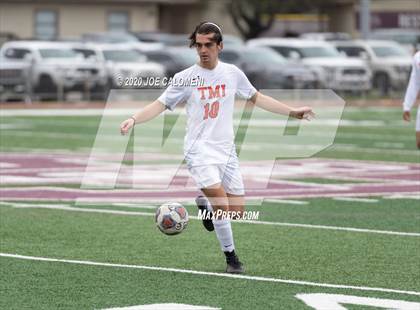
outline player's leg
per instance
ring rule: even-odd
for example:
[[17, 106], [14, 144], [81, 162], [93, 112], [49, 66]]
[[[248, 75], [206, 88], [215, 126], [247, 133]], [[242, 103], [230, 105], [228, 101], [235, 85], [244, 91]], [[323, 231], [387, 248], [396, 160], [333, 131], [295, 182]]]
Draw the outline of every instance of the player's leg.
[[222, 172], [222, 184], [226, 191], [229, 203], [229, 211], [236, 212], [234, 213], [238, 215], [237, 218], [241, 217], [244, 210], [245, 202], [245, 194], [243, 181], [241, 171], [240, 173], [239, 163], [237, 157], [233, 157], [229, 162], [224, 168]]
[[[217, 212], [217, 210], [225, 211], [229, 211], [229, 201], [226, 193], [221, 183], [220, 172], [219, 167], [214, 165], [210, 165], [206, 166], [199, 166], [189, 167], [190, 172], [197, 184], [201, 189], [205, 196], [201, 198], [197, 197], [196, 202], [200, 202], [203, 204], [196, 203], [201, 211], [202, 207], [206, 210]], [[237, 273], [243, 273], [243, 268], [236, 255], [234, 249], [233, 235], [230, 220], [227, 218], [216, 218], [210, 221], [220, 243], [221, 249], [225, 253], [227, 265], [226, 272]], [[213, 230], [208, 228], [208, 220], [203, 220], [203, 224], [207, 230]]]
[[[235, 252], [234, 242], [230, 219], [222, 216], [216, 216], [213, 220], [214, 228], [222, 250], [225, 254], [227, 266], [226, 272], [231, 273], [243, 273], [244, 269]], [[219, 210], [225, 211], [230, 211], [229, 200], [227, 195], [220, 182], [209, 187], [200, 189], [205, 194], [211, 205], [215, 214], [217, 214]]]
[[234, 212], [238, 215], [237, 218], [243, 217], [242, 216], [242, 214], [245, 208], [245, 199], [244, 195], [239, 195], [228, 193], [226, 193], [228, 198], [229, 204], [229, 211]]
[[229, 201], [227, 197], [227, 195], [221, 183], [219, 181], [218, 183], [208, 186], [205, 188], [201, 188], [202, 193], [203, 192], [210, 203], [212, 209], [215, 213], [217, 210], [228, 211], [229, 209]]
[[[241, 174], [239, 168], [239, 164], [236, 156], [229, 161], [228, 165], [218, 165], [222, 181], [222, 185], [225, 191], [228, 202], [228, 209], [230, 217], [229, 220], [229, 227], [230, 225], [230, 219], [236, 219], [242, 216], [242, 212], [244, 211], [245, 198], [244, 197], [244, 187]], [[225, 252], [227, 260], [227, 272], [234, 273], [243, 273], [244, 269], [243, 265], [239, 260], [234, 250], [230, 252]]]
[[212, 221], [213, 211], [209, 201], [206, 196], [200, 195], [194, 199], [199, 210], [199, 214], [202, 218], [202, 223], [206, 230], [210, 232], [214, 230], [214, 226]]
[[[214, 229], [215, 229], [217, 237], [220, 243], [221, 248], [223, 252], [230, 252], [234, 250], [233, 236], [230, 221], [228, 218], [220, 216], [216, 217], [213, 220]], [[215, 216], [218, 212], [218, 210], [225, 211], [225, 212], [229, 210], [228, 199], [226, 193], [224, 189], [221, 185], [221, 182], [213, 185], [206, 188], [201, 189], [204, 194], [209, 201], [213, 210], [213, 213]]]
[[[191, 175], [200, 189], [205, 188], [220, 187], [221, 180], [219, 175], [219, 171], [216, 165], [202, 165], [198, 166], [188, 166]], [[199, 210], [199, 214], [202, 218], [202, 222], [205, 229], [209, 231], [213, 231], [214, 227], [212, 219], [213, 213], [212, 215], [213, 210], [209, 200], [205, 196], [201, 195], [196, 197], [195, 201]]]

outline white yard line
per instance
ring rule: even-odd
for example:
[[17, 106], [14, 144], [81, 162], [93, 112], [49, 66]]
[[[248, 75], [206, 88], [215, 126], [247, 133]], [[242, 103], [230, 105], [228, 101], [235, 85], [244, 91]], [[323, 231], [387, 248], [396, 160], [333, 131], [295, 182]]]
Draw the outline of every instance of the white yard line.
[[200, 275], [245, 280], [265, 282], [270, 282], [286, 284], [309, 286], [330, 288], [345, 289], [364, 291], [368, 291], [392, 293], [420, 296], [420, 292], [414, 291], [408, 291], [395, 289], [372, 287], [334, 284], [322, 283], [297, 280], [291, 280], [259, 276], [252, 276], [210, 272], [184, 269], [140, 265], [117, 264], [100, 262], [79, 260], [73, 260], [30, 256], [7, 253], [0, 253], [1, 257], [13, 258], [17, 259], [35, 261], [51, 262], [72, 264], [94, 266], [119, 268], [138, 269], [143, 270], [160, 271], [178, 273]]
[[11, 205], [15, 208], [48, 209], [60, 210], [67, 211], [74, 211], [78, 212], [97, 213], [107, 214], [124, 215], [147, 216], [154, 216], [154, 213], [144, 212], [123, 211], [119, 210], [105, 209], [85, 208], [71, 207], [67, 205], [43, 204], [26, 204], [16, 203], [14, 204], [10, 203], [0, 202], [1, 205]]
[[333, 230], [342, 231], [354, 232], [365, 233], [381, 234], [388, 235], [407, 236], [416, 237], [420, 237], [420, 233], [397, 232], [397, 231], [376, 230], [356, 228], [346, 227], [329, 226], [321, 225], [302, 224], [294, 223], [271, 222], [265, 221], [234, 221], [249, 224], [253, 224], [268, 225], [277, 226], [296, 227], [300, 228], [319, 229]]
[[361, 198], [343, 197], [334, 197], [333, 200], [340, 201], [358, 202], [372, 203], [376, 203], [380, 200], [376, 199]]
[[415, 195], [408, 195], [400, 194], [396, 194], [394, 195], [385, 196], [382, 198], [387, 199], [409, 199], [420, 200], [420, 196], [419, 194]]
[[[12, 123], [0, 125], [0, 129], [8, 130], [23, 129], [33, 130], [33, 125], [37, 126], [39, 124], [43, 125], [48, 124], [55, 127], [79, 127], [79, 122], [71, 120], [62, 120], [58, 121], [51, 119], [42, 119], [36, 120], [32, 119], [30, 124], [14, 120]], [[272, 136], [278, 136], [282, 134], [277, 130], [269, 131], [265, 128], [252, 127], [248, 127], [246, 131], [251, 131], [253, 135]], [[379, 134], [357, 133], [357, 137], [360, 139], [375, 140], [384, 138], [384, 136]], [[389, 141], [385, 141], [382, 143], [395, 143], [393, 137], [398, 137], [398, 141], [412, 141], [412, 137], [404, 137], [397, 133], [393, 134], [387, 134], [388, 138], [391, 137]], [[345, 139], [354, 139], [354, 133], [340, 133], [337, 137]], [[84, 123], [83, 128], [98, 128], [100, 123], [94, 122], [92, 123]], [[151, 123], [147, 124], [147, 128], [159, 128], [163, 126], [162, 124], [156, 124]], [[184, 126], [174, 127], [172, 130], [184, 132]], [[102, 124], [100, 128], [111, 128], [116, 126], [110, 124]], [[310, 134], [317, 137], [325, 135], [322, 133], [313, 132]], [[45, 131], [37, 131], [37, 133], [41, 133]], [[404, 147], [404, 143], [398, 143], [400, 144]]]
[[348, 152], [361, 153], [365, 153], [374, 154], [379, 153], [383, 154], [385, 151], [387, 154], [402, 155], [418, 155], [419, 152], [416, 150], [405, 150], [403, 149], [399, 150], [397, 149], [391, 150], [388, 148], [367, 148], [362, 146], [358, 146], [353, 144], [349, 145], [345, 144], [335, 143], [330, 147], [330, 151]]
[[155, 210], [157, 209], [157, 205], [148, 205], [141, 203], [126, 203], [116, 202], [112, 203], [108, 202], [92, 202], [88, 201], [82, 204], [78, 204], [81, 206], [98, 205], [107, 206], [124, 207], [138, 209], [148, 209]]
[[[104, 114], [105, 109], [5, 109], [0, 111], [0, 116], [4, 117], [5, 116], [98, 116]], [[112, 115], [123, 115], [131, 113], [134, 110], [130, 109], [112, 109]]]
[[[161, 185], [161, 189], [149, 190], [141, 190], [133, 187], [126, 189], [116, 189], [113, 187], [104, 187], [100, 189], [86, 188], [71, 188], [55, 186], [36, 186], [28, 188], [16, 187], [1, 187], [0, 192], [9, 190], [17, 192], [24, 191], [24, 192], [31, 191], [67, 192], [95, 194], [103, 194], [110, 191], [117, 194], [120, 193], [128, 194], [133, 193], [140, 193], [144, 192], [151, 193], [155, 192], [157, 196], [165, 185]], [[255, 191], [264, 191], [263, 194], [298, 193], [302, 192], [304, 190], [309, 194], [320, 192], [327, 198], [329, 194], [324, 194], [325, 188], [320, 187], [318, 188], [315, 187], [311, 188], [297, 188], [289, 189], [291, 188], [279, 189], [274, 188], [266, 189], [250, 188], [246, 190], [248, 195], [252, 198], [250, 192]], [[173, 188], [165, 188], [165, 193], [176, 193], [178, 194], [182, 192], [198, 192], [197, 188], [192, 185], [191, 187]], [[382, 194], [373, 192], [373, 194], [367, 193], [348, 193], [338, 194], [334, 193], [333, 197], [338, 195], [340, 196], [363, 196], [376, 195], [380, 196]], [[396, 185], [400, 186], [405, 185], [409, 186], [414, 185], [418, 185], [420, 189], [420, 181], [399, 181]], [[367, 185], [373, 188], [386, 186], [391, 187], [395, 184], [371, 183]], [[365, 186], [367, 184], [360, 183], [362, 184], [354, 184], [353, 187]], [[306, 197], [308, 195], [302, 195], [302, 197]], [[264, 197], [269, 199], [271, 197]], [[282, 197], [278, 199], [284, 198]]]
[[[97, 194], [103, 194], [111, 191], [117, 193], [124, 193], [126, 194], [139, 192], [138, 193], [145, 191], [149, 193], [156, 192], [157, 197], [164, 187], [164, 185], [160, 185], [162, 189], [151, 191], [153, 190], [142, 190], [136, 189], [132, 187], [128, 189], [116, 189], [113, 187], [108, 188], [104, 187], [101, 189], [77, 188], [70, 188], [54, 186], [36, 186], [28, 188], [10, 187], [4, 187], [0, 189], [0, 193], [7, 190], [18, 191], [22, 191], [24, 192], [29, 190], [34, 191], [32, 190], [41, 191], [46, 191], [61, 192], [59, 191], [68, 192], [78, 192], [83, 191], [84, 193]], [[168, 193], [168, 192], [179, 193], [181, 190], [178, 188], [171, 189], [171, 188], [168, 189], [164, 188], [165, 192]], [[198, 191], [196, 187], [187, 188], [183, 187], [182, 191]]]
[[[326, 158], [309, 157], [311, 158], [290, 159], [286, 160], [282, 159], [276, 160], [241, 160], [242, 166], [249, 165], [262, 165], [267, 164], [272, 165], [274, 161], [278, 164], [294, 162], [312, 163], [326, 163], [350, 165], [358, 164], [372, 166], [381, 165], [385, 167], [385, 168], [391, 165], [403, 166], [405, 170], [402, 173], [411, 171], [406, 169], [410, 166], [420, 167], [420, 163], [414, 163], [394, 161], [364, 160], [343, 159], [333, 158]], [[69, 149], [31, 149], [17, 147], [8, 149], [11, 150], [17, 149], [16, 151], [2, 152], [0, 153], [0, 157], [6, 158], [9, 157], [13, 159], [16, 157], [31, 157], [39, 155], [55, 159], [59, 156], [67, 159], [69, 156]], [[91, 150], [90, 148], [80, 148], [76, 150], [72, 150], [71, 156], [72, 158], [76, 157], [87, 158], [90, 156]], [[115, 153], [105, 152], [99, 155], [106, 156], [115, 155]], [[392, 169], [392, 173], [398, 173], [399, 170]]]
[[392, 148], [401, 149], [405, 147], [405, 144], [400, 142], [394, 142], [382, 141], [380, 142], [374, 142], [373, 145], [374, 147], [385, 148]]
[[[97, 138], [101, 138], [110, 140], [114, 139], [117, 140], [121, 140], [121, 135], [116, 129], [114, 134], [84, 134], [57, 133], [36, 131], [35, 132], [31, 131], [26, 132], [18, 131], [2, 132], [2, 136], [21, 137], [32, 137], [35, 135], [38, 137], [43, 137], [51, 139], [56, 139], [63, 140], [61, 139], [70, 140], [92, 140]], [[141, 137], [137, 139], [142, 142], [147, 141], [156, 144], [156, 141], [160, 141], [161, 138], [140, 136]], [[168, 143], [178, 144], [184, 141], [180, 134], [180, 138], [172, 137], [166, 140], [165, 144]]]
[[[393, 149], [389, 149], [389, 147], [377, 148], [368, 148], [351, 144], [334, 143], [332, 147], [334, 150], [342, 152], [358, 152], [374, 154], [377, 153], [382, 153], [385, 149], [388, 154], [403, 155], [418, 155], [418, 150]], [[58, 139], [79, 140], [81, 139], [90, 140], [94, 139], [98, 135], [80, 134], [56, 133], [36, 131], [36, 135], [52, 139]], [[259, 143], [251, 143], [245, 142], [242, 147], [249, 151], [259, 151], [263, 149], [273, 150], [273, 144], [261, 142]], [[1, 136], [9, 136], [14, 137], [18, 136], [25, 137], [33, 137], [34, 132], [10, 131], [12, 132], [3, 132]], [[297, 150], [304, 149], [315, 149], [319, 151], [320, 145], [310, 145], [307, 144], [303, 145], [289, 145], [289, 149], [291, 147]], [[178, 138], [172, 137], [166, 140], [165, 144], [169, 143], [172, 144], [178, 144], [183, 141], [182, 135]], [[100, 138], [115, 139], [121, 139], [120, 134], [115, 130], [115, 134], [107, 135], [101, 135]], [[146, 137], [143, 136], [138, 140], [143, 141], [147, 141], [154, 144], [157, 141], [155, 137]], [[282, 150], [281, 146], [278, 150]]]
[[[108, 109], [104, 108], [92, 109], [4, 109], [0, 111], [0, 117], [17, 116], [101, 116], [105, 115], [105, 117], [130, 115], [135, 109], [134, 105], [133, 108], [126, 108]], [[386, 126], [384, 125], [393, 126], [404, 127], [405, 124], [399, 120], [392, 121], [378, 120], [354, 120], [348, 119], [322, 118], [322, 126], [336, 126], [337, 122], [339, 121], [340, 126], [355, 126], [359, 125], [366, 126]], [[253, 126], [273, 126], [286, 124], [287, 120], [280, 118], [267, 118], [267, 113], [254, 113], [256, 119], [253, 119]], [[234, 115], [239, 123], [239, 118], [242, 114], [243, 110], [237, 109], [238, 113]], [[186, 115], [185, 109], [177, 109], [175, 113], [182, 115]]]
[[[402, 236], [420, 237], [420, 233], [399, 232], [395, 231], [377, 230], [347, 227], [342, 227], [321, 225], [317, 225], [293, 223], [277, 222], [263, 221], [241, 220], [234, 223], [248, 224], [265, 225], [274, 226], [293, 227], [311, 229], [320, 229], [342, 231], [363, 233], [367, 233]], [[124, 215], [133, 216], [154, 216], [154, 213], [150, 212], [139, 212], [105, 209], [83, 208], [50, 204], [52, 205], [44, 204], [42, 205], [14, 203], [0, 202], [0, 204], [9, 205], [16, 208], [32, 208], [36, 209], [38, 208], [59, 210], [77, 212], [100, 213], [107, 214]], [[194, 216], [190, 216], [189, 219], [200, 220]]]
[[[89, 198], [65, 198], [51, 197], [39, 198], [36, 200], [54, 202], [58, 201], [65, 202], [75, 202], [76, 205], [79, 204], [99, 202], [107, 203], [105, 202], [142, 203], [151, 202], [158, 203], [162, 203], [173, 200], [182, 203], [186, 203], [191, 202], [191, 195], [187, 195], [183, 197], [178, 196], [176, 197], [154, 198], [149, 197], [144, 199], [140, 197], [126, 198], [119, 197], [113, 198], [111, 197], [106, 199], [97, 197]], [[329, 194], [321, 193], [312, 193], [307, 195], [298, 195], [294, 194], [286, 195], [282, 195], [279, 197], [274, 197], [271, 199], [306, 199], [329, 198], [337, 197], [336, 193]], [[389, 196], [390, 192], [375, 192], [371, 193], [350, 193], [346, 194], [340, 193], [340, 197], [367, 197], [371, 196], [378, 197]], [[0, 201], [34, 201], [34, 198], [28, 197], [13, 197], [1, 198], [1, 192], [5, 190], [12, 190], [15, 188], [1, 188], [0, 193]], [[247, 201], [251, 201], [256, 203], [247, 203], [251, 205], [260, 204], [268, 197], [266, 196], [248, 196]], [[407, 195], [411, 197], [419, 194], [417, 192], [396, 192], [392, 195]], [[181, 192], [179, 188], [177, 192]]]
[[111, 205], [119, 207], [136, 208], [143, 209], [147, 209], [156, 210], [157, 206], [147, 205], [138, 204], [132, 203], [112, 203]]
[[292, 200], [278, 199], [265, 199], [264, 202], [273, 203], [288, 204], [305, 205], [309, 204], [309, 202], [307, 201]]

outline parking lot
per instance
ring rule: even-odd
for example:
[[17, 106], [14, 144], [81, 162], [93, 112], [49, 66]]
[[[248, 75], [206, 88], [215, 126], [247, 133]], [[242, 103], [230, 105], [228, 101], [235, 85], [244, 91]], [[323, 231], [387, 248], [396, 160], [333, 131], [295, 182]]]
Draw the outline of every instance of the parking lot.
[[[160, 81], [164, 78], [168, 78], [197, 62], [197, 55], [194, 48], [189, 48], [188, 35], [163, 33], [124, 33], [105, 32], [83, 34], [78, 39], [49, 41], [35, 40], [11, 40], [4, 43], [0, 50], [0, 102], [19, 101], [29, 102], [50, 100], [69, 101], [105, 101], [111, 88], [162, 88], [167, 86], [159, 82], [152, 85], [143, 83], [148, 78]], [[371, 95], [383, 97], [398, 95], [404, 90], [410, 73], [411, 63], [410, 47], [391, 40], [352, 40], [350, 36], [305, 34], [298, 38], [259, 38], [246, 41], [232, 35], [225, 35], [224, 48], [219, 56], [222, 61], [233, 64], [242, 69], [252, 83], [259, 89], [331, 89], [345, 96], [364, 98]]]

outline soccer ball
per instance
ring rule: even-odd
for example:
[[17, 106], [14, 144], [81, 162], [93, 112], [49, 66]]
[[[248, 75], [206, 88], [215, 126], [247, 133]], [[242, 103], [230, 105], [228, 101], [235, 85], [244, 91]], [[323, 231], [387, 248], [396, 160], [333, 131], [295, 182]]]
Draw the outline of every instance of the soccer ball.
[[186, 227], [188, 223], [188, 213], [184, 206], [178, 203], [165, 203], [159, 207], [156, 211], [155, 220], [156, 224], [160, 231], [167, 235], [175, 235], [181, 233]]

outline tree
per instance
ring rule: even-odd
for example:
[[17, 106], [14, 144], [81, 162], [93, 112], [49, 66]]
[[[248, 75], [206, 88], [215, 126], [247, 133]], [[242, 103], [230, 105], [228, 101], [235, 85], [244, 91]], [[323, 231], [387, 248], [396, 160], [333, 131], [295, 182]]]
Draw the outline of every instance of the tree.
[[274, 23], [276, 11], [275, 8], [276, 6], [275, 1], [265, 0], [232, 0], [227, 7], [235, 25], [245, 40], [247, 40], [256, 37], [263, 32], [271, 28], [272, 24]]
[[[340, 1], [334, 0], [231, 0], [228, 5], [228, 9], [235, 25], [245, 40], [257, 37], [265, 31], [271, 28], [275, 20], [275, 15], [278, 13], [309, 13], [307, 12], [319, 13], [324, 8], [335, 4]], [[345, 0], [350, 2], [355, 0]]]

